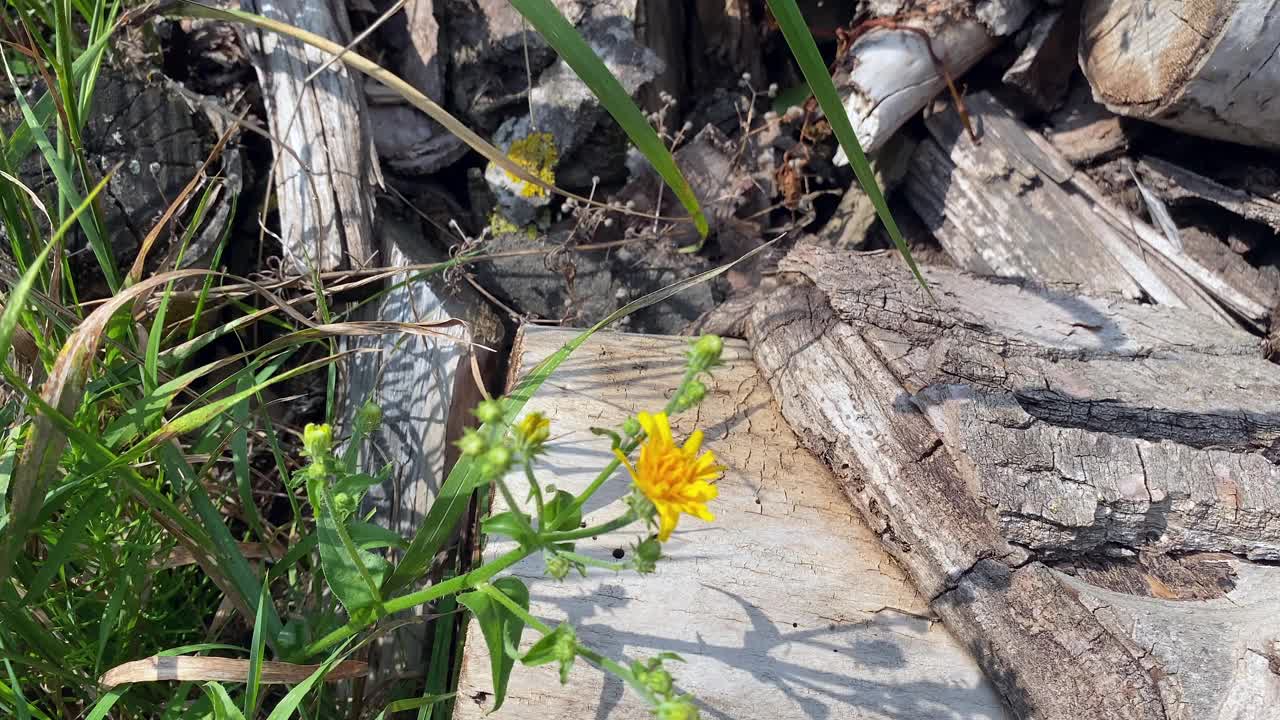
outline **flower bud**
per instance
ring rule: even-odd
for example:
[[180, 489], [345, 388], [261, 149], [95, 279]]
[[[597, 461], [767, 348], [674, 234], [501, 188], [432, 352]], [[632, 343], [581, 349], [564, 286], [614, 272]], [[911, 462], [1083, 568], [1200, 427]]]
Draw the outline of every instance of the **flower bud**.
[[481, 401], [473, 411], [476, 417], [483, 423], [496, 423], [502, 420], [503, 416], [503, 410], [502, 405], [498, 400], [492, 399]]
[[642, 432], [642, 427], [639, 422], [635, 417], [629, 417], [624, 423], [622, 427], [623, 432], [626, 436], [633, 437], [639, 436]]
[[381, 407], [371, 400], [363, 404], [359, 409], [356, 416], [356, 426], [359, 432], [367, 435], [375, 431], [381, 423], [383, 414]]
[[526, 452], [533, 453], [537, 452], [550, 436], [550, 420], [541, 413], [535, 412], [527, 415], [514, 428], [515, 435], [521, 446]]
[[563, 580], [568, 574], [571, 568], [571, 564], [569, 560], [557, 554], [548, 553], [545, 557], [546, 566], [545, 571], [546, 575], [556, 580]]
[[633, 546], [632, 557], [632, 565], [640, 574], [649, 574], [655, 571], [657, 562], [662, 556], [661, 545], [656, 537], [652, 536], [647, 539]]
[[494, 446], [486, 451], [480, 458], [481, 470], [484, 475], [491, 478], [503, 475], [510, 465], [512, 460], [511, 450], [502, 446]]
[[341, 518], [346, 518], [356, 511], [356, 503], [355, 499], [351, 494], [344, 492], [336, 492], [333, 496], [334, 513]]
[[661, 696], [665, 696], [669, 694], [673, 687], [673, 681], [669, 672], [659, 667], [651, 671], [647, 672], [643, 681], [646, 686], [655, 693]]
[[664, 701], [657, 707], [655, 712], [657, 720], [699, 720], [700, 716], [698, 708], [686, 696], [676, 698]]
[[304, 429], [303, 437], [304, 453], [309, 457], [316, 459], [325, 458], [331, 453], [333, 444], [332, 428], [327, 424], [320, 424], [308, 423]]
[[482, 435], [472, 428], [466, 428], [463, 432], [463, 436], [456, 443], [456, 445], [464, 456], [469, 456], [474, 457], [483, 454], [487, 449], [487, 443]]
[[700, 337], [692, 346], [689, 356], [690, 368], [697, 372], [703, 372], [719, 364], [723, 349], [723, 340], [719, 336], [708, 334]]

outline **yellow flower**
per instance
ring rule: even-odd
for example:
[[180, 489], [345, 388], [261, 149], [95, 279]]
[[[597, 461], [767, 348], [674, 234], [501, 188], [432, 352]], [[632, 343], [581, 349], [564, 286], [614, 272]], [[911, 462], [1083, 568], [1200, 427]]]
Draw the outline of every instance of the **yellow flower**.
[[539, 412], [534, 412], [525, 416], [521, 422], [515, 426], [514, 430], [517, 437], [528, 451], [537, 451], [550, 436], [550, 420]]
[[707, 510], [706, 503], [718, 497], [718, 489], [711, 483], [721, 475], [723, 468], [716, 465], [713, 453], [709, 451], [699, 455], [704, 433], [696, 430], [680, 448], [674, 444], [667, 415], [663, 413], [655, 414], [641, 413], [636, 417], [646, 433], [636, 464], [632, 465], [621, 451], [615, 449], [615, 453], [626, 466], [635, 484], [653, 503], [659, 514], [659, 540], [664, 542], [668, 540], [682, 513], [707, 521], [713, 520], [714, 516]]

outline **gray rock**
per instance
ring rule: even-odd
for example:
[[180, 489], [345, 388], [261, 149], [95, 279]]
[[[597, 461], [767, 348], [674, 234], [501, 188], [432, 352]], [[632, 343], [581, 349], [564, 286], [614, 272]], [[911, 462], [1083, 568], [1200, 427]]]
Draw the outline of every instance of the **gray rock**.
[[[625, 179], [626, 137], [603, 109], [589, 88], [563, 60], [557, 59], [535, 76], [535, 81], [522, 112], [502, 123], [495, 135], [495, 143], [505, 150], [514, 142], [537, 132], [550, 132], [560, 157], [556, 169], [556, 184], [568, 188], [589, 188], [596, 176], [606, 183]], [[637, 41], [635, 29], [637, 0], [611, 0], [588, 4], [577, 25], [585, 39], [626, 91], [633, 97], [664, 70], [664, 62]], [[530, 197], [499, 168], [491, 166], [485, 175], [506, 217], [519, 225], [531, 223], [539, 207], [549, 202], [549, 198]], [[523, 59], [523, 44], [517, 33], [517, 45]]]

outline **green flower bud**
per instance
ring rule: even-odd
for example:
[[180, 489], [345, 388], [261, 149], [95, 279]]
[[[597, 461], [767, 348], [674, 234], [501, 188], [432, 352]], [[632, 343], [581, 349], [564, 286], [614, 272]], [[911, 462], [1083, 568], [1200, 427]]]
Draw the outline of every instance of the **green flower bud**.
[[332, 428], [327, 424], [319, 424], [309, 423], [305, 426], [303, 435], [304, 453], [309, 457], [316, 459], [328, 457], [332, 451], [333, 443]]
[[705, 398], [707, 391], [706, 387], [701, 381], [693, 380], [688, 383], [677, 399], [674, 408], [675, 412], [682, 412], [691, 408], [699, 403]]
[[466, 428], [463, 432], [463, 437], [456, 442], [456, 445], [464, 456], [470, 456], [472, 457], [482, 455], [487, 449], [487, 443], [484, 437], [473, 428]]
[[700, 712], [687, 696], [683, 696], [667, 700], [659, 704], [655, 711], [657, 720], [699, 720]]
[[563, 580], [568, 574], [571, 568], [571, 564], [569, 560], [557, 554], [552, 554], [548, 553], [545, 557], [546, 566], [545, 571], [546, 575], [556, 580]]
[[351, 494], [344, 492], [337, 492], [332, 496], [334, 508], [334, 513], [341, 518], [346, 518], [356, 511], [356, 500]]
[[359, 432], [367, 435], [375, 431], [381, 423], [383, 414], [380, 406], [370, 400], [365, 403], [359, 408], [356, 418], [356, 426]]
[[656, 569], [656, 562], [662, 558], [661, 544], [654, 535], [633, 546], [632, 557], [633, 567], [641, 574], [653, 573]]
[[685, 391], [687, 397], [690, 405], [695, 405], [699, 403], [706, 397], [707, 389], [705, 385], [700, 381], [694, 380], [689, 383]]
[[497, 399], [490, 399], [481, 402], [473, 411], [476, 417], [483, 423], [487, 424], [500, 422], [503, 417], [503, 410], [502, 405]]
[[703, 372], [719, 364], [723, 349], [723, 341], [719, 336], [707, 334], [702, 336], [693, 344], [689, 354], [689, 366], [696, 372]]
[[511, 451], [503, 446], [495, 446], [488, 449], [480, 458], [481, 470], [484, 475], [491, 478], [502, 475], [510, 466], [512, 459]]
[[624, 423], [622, 427], [623, 433], [627, 436], [632, 437], [636, 437], [641, 434], [643, 429], [638, 420], [634, 417], [629, 417]]
[[643, 683], [652, 691], [660, 696], [665, 696], [669, 694], [673, 687], [673, 681], [669, 672], [659, 666], [658, 668], [646, 673]]

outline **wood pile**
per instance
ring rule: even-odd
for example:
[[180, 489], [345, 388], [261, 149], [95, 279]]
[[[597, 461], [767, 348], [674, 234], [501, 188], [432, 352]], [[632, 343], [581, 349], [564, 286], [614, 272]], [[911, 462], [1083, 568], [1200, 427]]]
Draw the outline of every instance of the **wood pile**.
[[[788, 251], [652, 312], [642, 329], [669, 333], [736, 292], [696, 327], [741, 335], [795, 437], [826, 466], [871, 532], [918, 590], [924, 613], [937, 616], [977, 661], [1014, 716], [1041, 719], [1268, 720], [1280, 712], [1280, 370], [1264, 358], [1279, 347], [1280, 124], [1274, 122], [1280, 85], [1280, 2], [880, 0], [852, 3], [831, 22], [832, 69], [859, 137], [872, 159], [931, 288], [923, 292], [892, 253], [812, 103], [766, 109], [763, 90], [744, 104], [706, 90], [767, 79], [778, 38], [761, 3], [698, 0], [679, 14], [642, 0], [556, 1], [557, 7], [591, 39], [612, 39], [605, 61], [658, 118], [662, 92], [690, 100], [672, 145], [717, 228], [708, 253], [691, 260], [673, 250], [690, 239], [677, 228], [645, 236], [656, 222], [517, 206], [473, 163], [463, 203], [436, 188], [430, 175], [461, 161], [466, 151], [440, 128], [342, 69], [275, 37], [249, 37], [272, 131], [292, 150], [274, 158], [281, 242], [295, 270], [425, 262], [445, 256], [414, 231], [427, 227], [373, 207], [384, 169], [439, 205], [422, 213], [439, 229], [458, 219], [482, 237], [495, 209], [539, 222], [534, 237], [500, 233], [493, 247], [529, 252], [483, 268], [476, 283], [508, 316], [586, 325], [641, 293], [743, 253], [786, 230]], [[654, 213], [677, 205], [635, 162], [597, 104], [504, 0], [412, 0], [384, 38], [390, 66], [504, 147], [534, 130], [550, 131], [565, 150], [555, 171], [564, 187], [583, 193], [613, 183], [612, 199]], [[406, 469], [375, 500], [380, 518], [397, 529], [414, 524], [445, 469], [447, 443], [474, 394], [466, 349], [391, 339], [376, 364], [348, 366], [350, 405], [375, 392], [400, 422], [387, 443]], [[486, 301], [437, 284], [398, 290], [367, 311], [371, 319], [422, 320], [458, 312], [471, 319], [473, 340], [498, 345], [506, 329]], [[341, 43], [353, 40], [345, 2], [257, 4]], [[430, 233], [453, 243], [455, 227]], [[805, 11], [836, 12], [815, 0]], [[481, 700], [459, 714], [479, 716]]]

